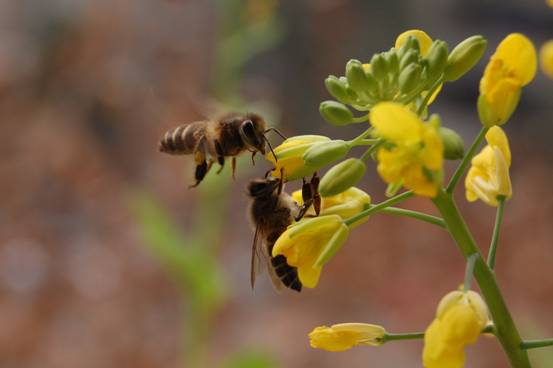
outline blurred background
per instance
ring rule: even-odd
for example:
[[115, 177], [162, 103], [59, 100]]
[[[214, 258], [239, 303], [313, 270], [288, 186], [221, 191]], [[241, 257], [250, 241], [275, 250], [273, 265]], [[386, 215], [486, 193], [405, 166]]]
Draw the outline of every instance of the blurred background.
[[[2, 131], [0, 153], [0, 364], [1, 368], [178, 367], [420, 367], [422, 341], [394, 342], [378, 348], [357, 348], [341, 354], [310, 349], [306, 334], [317, 325], [356, 321], [378, 323], [393, 332], [423, 331], [432, 319], [439, 299], [463, 281], [464, 263], [446, 231], [409, 219], [376, 215], [353, 233], [347, 244], [325, 269], [317, 289], [275, 294], [266, 277], [261, 277], [253, 293], [249, 285], [249, 260], [253, 232], [245, 215], [248, 202], [244, 188], [249, 179], [261, 176], [269, 166], [260, 159], [253, 168], [248, 157], [241, 157], [235, 182], [227, 169], [218, 177], [212, 172], [198, 189], [188, 190], [194, 171], [191, 157], [173, 157], [157, 153], [158, 138], [175, 125], [215, 116], [222, 111], [258, 111], [288, 136], [309, 133], [351, 138], [362, 130], [359, 126], [337, 129], [324, 123], [317, 112], [320, 101], [329, 98], [322, 83], [327, 74], [342, 75], [347, 59], [369, 60], [373, 53], [390, 48], [399, 32], [418, 27], [453, 46], [470, 35], [481, 34], [489, 39], [490, 47], [480, 65], [456, 83], [447, 85], [432, 108], [441, 115], [445, 125], [460, 131], [468, 144], [480, 128], [475, 106], [482, 69], [497, 44], [508, 32], [525, 32], [538, 46], [553, 35], [553, 11], [543, 1], [445, 0], [384, 1], [338, 0], [230, 0], [226, 1], [172, 0], [24, 0], [0, 2], [0, 115]], [[553, 82], [540, 75], [524, 90], [520, 107], [506, 127], [512, 141], [514, 198], [507, 205], [496, 274], [511, 310], [525, 338], [553, 336], [553, 198], [550, 181], [553, 177]], [[467, 204], [459, 187], [459, 204], [484, 251], [489, 243], [495, 211], [481, 203]], [[485, 337], [467, 349], [470, 368], [507, 367], [507, 362], [495, 339]], [[361, 186], [377, 202], [383, 199], [384, 186], [373, 169]], [[553, 349], [543, 349], [529, 352], [536, 368], [553, 367]], [[434, 213], [429, 201], [414, 199], [406, 207]], [[281, 138], [269, 137], [277, 145]]]

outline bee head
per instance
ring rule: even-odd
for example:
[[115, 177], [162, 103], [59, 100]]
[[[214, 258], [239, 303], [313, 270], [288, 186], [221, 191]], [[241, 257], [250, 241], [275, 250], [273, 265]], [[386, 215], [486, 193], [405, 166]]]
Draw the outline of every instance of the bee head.
[[248, 194], [252, 197], [266, 197], [271, 196], [274, 192], [279, 186], [280, 180], [276, 178], [271, 177], [271, 178], [253, 180], [248, 184], [247, 189]]
[[241, 124], [239, 128], [240, 135], [242, 139], [248, 148], [253, 151], [259, 152], [264, 155], [266, 151], [265, 125], [265, 121], [259, 115], [253, 114], [248, 114]]

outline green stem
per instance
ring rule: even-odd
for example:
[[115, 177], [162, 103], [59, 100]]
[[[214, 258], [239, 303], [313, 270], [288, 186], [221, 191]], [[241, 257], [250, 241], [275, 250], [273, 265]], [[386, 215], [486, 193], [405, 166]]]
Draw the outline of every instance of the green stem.
[[551, 346], [553, 345], [553, 338], [548, 339], [530, 340], [526, 340], [522, 341], [520, 347], [525, 350], [536, 348], [546, 347]]
[[444, 79], [444, 75], [442, 73], [442, 76], [437, 80], [435, 82], [428, 91], [428, 92], [421, 103], [417, 110], [417, 115], [421, 115], [425, 108], [428, 104], [428, 102], [438, 87], [443, 83]]
[[531, 368], [527, 353], [521, 349], [521, 338], [503, 298], [493, 272], [484, 260], [472, 236], [459, 212], [451, 195], [442, 190], [440, 190], [436, 198], [432, 200], [442, 215], [451, 235], [456, 242], [465, 259], [475, 254], [474, 275], [480, 287], [484, 299], [490, 311], [495, 328], [495, 333], [503, 348], [511, 364], [511, 368]]
[[379, 142], [381, 140], [379, 139], [361, 139], [353, 143], [351, 143], [353, 147], [354, 146], [368, 146], [373, 145]]
[[385, 142], [379, 139], [378, 139], [376, 143], [366, 150], [360, 158], [360, 160], [365, 161], [369, 159], [371, 157], [372, 153], [376, 151], [376, 150]]
[[388, 207], [380, 210], [381, 213], [396, 215], [404, 216], [418, 219], [438, 226], [446, 229], [446, 225], [444, 220], [438, 217], [430, 215], [416, 211], [400, 208], [394, 207]]
[[358, 123], [367, 122], [368, 120], [368, 114], [363, 116], [357, 117], [353, 117], [352, 122], [354, 123]]
[[417, 332], [413, 333], [386, 333], [382, 339], [381, 338], [382, 343], [385, 343], [389, 341], [406, 340], [419, 339], [423, 339], [424, 337], [424, 332]]
[[451, 179], [447, 187], [447, 193], [453, 193], [454, 190], [458, 182], [465, 171], [472, 158], [476, 152], [484, 138], [489, 128], [483, 127], [480, 131], [477, 137], [476, 137], [469, 150], [465, 155], [459, 166], [458, 166]]
[[469, 290], [471, 290], [472, 281], [474, 272], [474, 267], [475, 263], [478, 258], [478, 253], [475, 253], [468, 257], [466, 266], [464, 284], [464, 290], [465, 292]]
[[348, 219], [343, 222], [348, 226], [372, 214], [401, 202], [413, 196], [414, 195], [412, 191], [408, 191], [403, 193], [389, 199], [371, 207]]
[[500, 230], [503, 218], [505, 201], [506, 198], [503, 196], [501, 196], [497, 198], [498, 200], [498, 204], [492, 238], [489, 250], [488, 258], [487, 262], [490, 268], [490, 269], [494, 270], [495, 266], [495, 261], [497, 248], [499, 237]]

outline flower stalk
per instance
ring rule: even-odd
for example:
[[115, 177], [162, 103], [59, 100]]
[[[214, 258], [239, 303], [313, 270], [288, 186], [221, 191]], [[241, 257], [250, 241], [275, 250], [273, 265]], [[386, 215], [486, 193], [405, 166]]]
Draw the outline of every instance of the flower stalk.
[[501, 293], [493, 272], [484, 260], [451, 195], [444, 190], [440, 190], [436, 198], [432, 200], [442, 215], [451, 235], [457, 244], [463, 256], [467, 259], [474, 254], [476, 254], [474, 266], [474, 275], [480, 287], [483, 297], [487, 304], [495, 326], [495, 333], [503, 348], [511, 364], [512, 368], [531, 368], [527, 353], [521, 347], [521, 338]]
[[490, 128], [483, 127], [474, 141], [470, 148], [461, 162], [454, 173], [447, 187], [446, 192], [450, 194], [454, 191], [457, 184], [460, 179], [465, 172], [471, 160], [484, 139], [487, 132]]
[[494, 270], [495, 266], [495, 261], [497, 248], [501, 226], [503, 218], [505, 203], [506, 199], [503, 195], [498, 198], [498, 204], [496, 216], [491, 243], [490, 245], [487, 263], [491, 270]]

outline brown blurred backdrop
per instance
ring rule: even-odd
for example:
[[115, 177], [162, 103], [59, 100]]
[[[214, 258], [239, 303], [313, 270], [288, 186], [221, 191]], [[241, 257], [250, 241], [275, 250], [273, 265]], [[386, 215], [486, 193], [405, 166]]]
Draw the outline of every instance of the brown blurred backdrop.
[[[322, 82], [328, 74], [342, 74], [347, 59], [368, 60], [373, 53], [392, 47], [396, 35], [408, 28], [420, 28], [452, 45], [473, 34], [482, 34], [491, 41], [486, 60], [502, 37], [513, 31], [524, 32], [538, 45], [553, 35], [553, 11], [541, 1], [443, 0], [382, 1], [340, 0], [279, 1], [119, 0], [22, 0], [0, 2], [0, 117], [1, 121], [0, 190], [0, 368], [174, 367], [420, 367], [421, 341], [388, 344], [379, 348], [359, 348], [341, 354], [309, 349], [307, 333], [317, 325], [354, 321], [380, 323], [392, 332], [422, 331], [432, 319], [439, 298], [462, 283], [464, 262], [445, 231], [407, 219], [376, 215], [356, 231], [341, 252], [327, 265], [317, 289], [277, 295], [263, 277], [253, 294], [249, 286], [249, 258], [252, 233], [245, 216], [247, 201], [243, 188], [250, 178], [262, 175], [268, 165], [261, 160], [251, 169], [248, 158], [242, 158], [237, 180], [233, 182], [227, 170], [198, 190], [186, 190], [194, 171], [189, 157], [171, 157], [157, 153], [157, 141], [168, 128], [233, 108], [263, 113], [287, 135], [314, 133], [351, 138], [360, 127], [339, 129], [325, 124], [318, 114], [318, 103], [328, 97]], [[524, 90], [521, 105], [506, 129], [512, 141], [514, 198], [508, 203], [498, 256], [497, 277], [524, 336], [534, 338], [553, 336], [553, 199], [550, 182], [553, 178], [553, 82], [540, 75]], [[446, 86], [434, 106], [446, 125], [455, 129], [469, 142], [479, 128], [475, 105], [484, 62], [457, 83]], [[488, 244], [495, 212], [481, 203], [466, 205], [460, 189], [458, 198], [479, 243]], [[469, 367], [507, 367], [507, 363], [495, 339], [483, 338], [468, 350]], [[373, 170], [361, 185], [377, 202], [383, 199], [384, 186]], [[553, 350], [530, 352], [537, 368], [553, 367]], [[410, 200], [407, 207], [434, 212], [427, 200]]]

